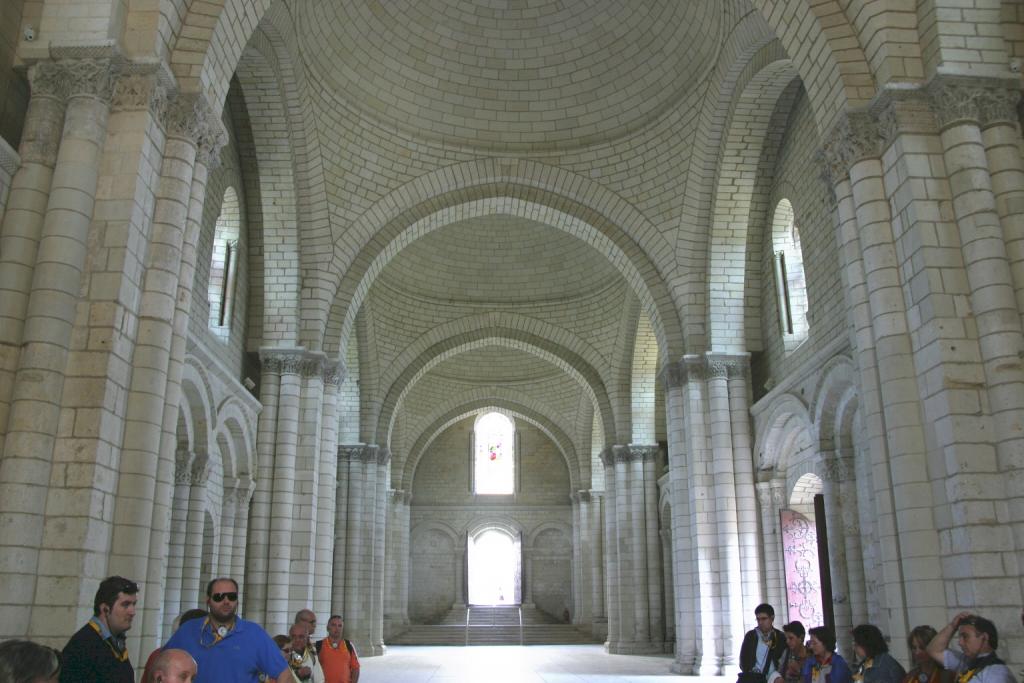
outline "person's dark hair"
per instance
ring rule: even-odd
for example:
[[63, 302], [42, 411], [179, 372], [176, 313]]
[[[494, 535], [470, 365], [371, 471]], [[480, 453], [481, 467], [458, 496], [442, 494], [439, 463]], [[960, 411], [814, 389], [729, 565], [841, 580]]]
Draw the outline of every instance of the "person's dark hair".
[[913, 649], [913, 644], [915, 640], [919, 643], [922, 648], [925, 648], [937, 634], [936, 629], [929, 625], [919, 625], [910, 631], [907, 638], [908, 651]]
[[8, 640], [0, 644], [0, 683], [33, 683], [38, 680], [43, 679], [48, 680], [59, 675], [61, 668], [61, 657], [59, 652], [49, 647], [25, 640]]
[[344, 619], [342, 615], [338, 614], [333, 614], [329, 617], [328, 621], [335, 619], [338, 619], [344, 622]]
[[801, 622], [797, 620], [796, 620], [784, 625], [782, 630], [787, 633], [791, 633], [802, 641], [806, 633], [805, 628]]
[[820, 641], [828, 651], [833, 652], [835, 651], [836, 643], [836, 638], [834, 632], [829, 627], [823, 626], [810, 628], [808, 634]]
[[188, 610], [187, 610], [180, 615], [178, 619], [178, 627], [192, 620], [205, 617], [209, 614], [206, 610], [198, 608], [193, 608]]
[[870, 624], [862, 624], [855, 627], [852, 631], [853, 643], [864, 650], [867, 658], [871, 658], [882, 653], [888, 652], [888, 646], [883, 635], [877, 626]]
[[755, 615], [760, 614], [766, 614], [774, 620], [775, 614], [774, 608], [770, 604], [766, 603], [762, 603], [756, 607], [754, 611]]
[[239, 586], [236, 580], [230, 577], [219, 577], [210, 580], [206, 587], [206, 595], [209, 599], [212, 595], [212, 589], [214, 585], [218, 582], [223, 581], [230, 581], [234, 585], [235, 591], [233, 592], [239, 592]]
[[998, 635], [996, 627], [993, 622], [983, 617], [976, 615], [970, 615], [960, 620], [957, 626], [969, 625], [974, 627], [978, 632], [988, 635], [988, 644], [993, 650], [997, 649], [998, 643]]
[[273, 637], [273, 640], [279, 649], [283, 650], [286, 646], [290, 644], [291, 640], [289, 636], [282, 634], [278, 634]]
[[121, 576], [112, 576], [103, 580], [100, 584], [95, 595], [94, 602], [94, 616], [100, 616], [100, 606], [105, 604], [111, 608], [117, 600], [117, 596], [121, 593], [128, 595], [134, 595], [138, 593], [139, 589], [138, 585], [134, 582]]

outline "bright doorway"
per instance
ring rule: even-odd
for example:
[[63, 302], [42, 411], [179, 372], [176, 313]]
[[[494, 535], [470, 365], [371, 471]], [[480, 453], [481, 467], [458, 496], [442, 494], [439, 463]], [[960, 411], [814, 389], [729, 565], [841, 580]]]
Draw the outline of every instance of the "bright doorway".
[[521, 603], [521, 546], [519, 537], [505, 530], [491, 527], [468, 538], [468, 596], [470, 605], [505, 605]]

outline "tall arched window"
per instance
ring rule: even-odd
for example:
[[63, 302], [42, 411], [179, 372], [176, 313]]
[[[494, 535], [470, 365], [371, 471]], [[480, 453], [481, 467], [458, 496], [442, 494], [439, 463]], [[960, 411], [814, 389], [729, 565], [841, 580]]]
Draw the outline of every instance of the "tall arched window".
[[230, 336], [238, 256], [238, 246], [240, 223], [240, 210], [238, 198], [234, 189], [229, 187], [225, 191], [221, 206], [221, 210], [216, 222], [210, 269], [208, 290], [210, 306], [209, 319], [209, 328], [221, 338], [226, 339]]
[[808, 337], [808, 303], [802, 251], [798, 227], [795, 222], [793, 208], [788, 199], [781, 199], [775, 209], [772, 226], [772, 234], [774, 277], [777, 296], [780, 326], [786, 351], [790, 352]]
[[475, 423], [474, 432], [474, 484], [473, 489], [475, 494], [513, 494], [515, 490], [515, 429], [511, 418], [496, 412], [490, 412], [480, 416]]

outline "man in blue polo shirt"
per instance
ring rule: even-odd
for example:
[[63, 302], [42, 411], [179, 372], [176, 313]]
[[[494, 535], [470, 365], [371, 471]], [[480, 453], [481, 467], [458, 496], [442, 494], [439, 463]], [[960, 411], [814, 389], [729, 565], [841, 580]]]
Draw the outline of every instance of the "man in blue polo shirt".
[[278, 647], [261, 626], [237, 617], [239, 584], [232, 578], [217, 578], [209, 583], [206, 591], [209, 616], [203, 619], [195, 619], [182, 625], [163, 647], [182, 649], [191, 654], [199, 668], [194, 683], [258, 683], [262, 674], [269, 683], [290, 682], [289, 668]]

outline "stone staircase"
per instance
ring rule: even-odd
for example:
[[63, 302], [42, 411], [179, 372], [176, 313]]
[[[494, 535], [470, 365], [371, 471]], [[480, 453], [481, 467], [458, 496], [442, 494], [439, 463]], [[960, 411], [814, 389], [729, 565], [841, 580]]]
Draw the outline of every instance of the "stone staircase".
[[[519, 606], [475, 606], [469, 609], [469, 623], [467, 628], [467, 608], [453, 608], [435, 624], [412, 624], [406, 630], [390, 639], [388, 644], [405, 645], [520, 645]], [[523, 606], [522, 611], [522, 645], [559, 644], [591, 644], [599, 641], [572, 625], [557, 622], [536, 608]]]

